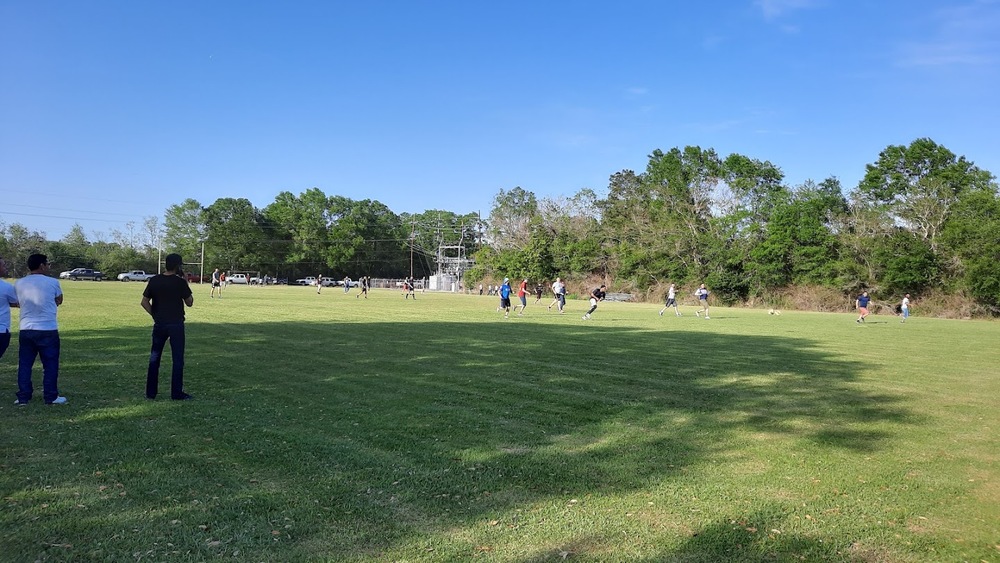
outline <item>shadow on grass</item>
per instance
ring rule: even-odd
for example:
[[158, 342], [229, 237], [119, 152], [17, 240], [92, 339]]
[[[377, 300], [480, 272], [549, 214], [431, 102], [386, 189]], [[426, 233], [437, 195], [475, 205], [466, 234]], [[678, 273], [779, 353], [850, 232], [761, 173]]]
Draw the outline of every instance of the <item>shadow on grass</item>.
[[[337, 553], [347, 558], [372, 556], [553, 498], [640, 491], [689, 471], [704, 471], [713, 460], [740, 453], [740, 436], [781, 436], [825, 448], [868, 452], [892, 437], [885, 423], [912, 424], [915, 418], [893, 396], [868, 392], [854, 382], [864, 365], [832, 357], [808, 339], [597, 327], [518, 324], [382, 322], [350, 325], [293, 323], [242, 325], [188, 325], [187, 386], [197, 400], [184, 404], [141, 399], [149, 331], [107, 330], [64, 335], [63, 387], [72, 397], [73, 419], [60, 424], [54, 411], [29, 413], [54, 421], [46, 437], [85, 472], [53, 476], [51, 486], [69, 497], [92, 485], [126, 490], [119, 498], [101, 491], [68, 540], [52, 530], [51, 544], [77, 543], [77, 556], [100, 557], [146, 549], [154, 560], [177, 546], [200, 558], [254, 549], [295, 559]], [[706, 527], [672, 553], [686, 561], [728, 553], [742, 545], [727, 523]], [[2, 495], [31, 504], [27, 492], [9, 482]], [[136, 538], [114, 532], [149, 527], [153, 537]], [[161, 373], [161, 397], [169, 383], [169, 360]], [[9, 537], [28, 538], [37, 527], [26, 526]], [[35, 445], [22, 441], [11, 451], [29, 454]], [[787, 554], [805, 549], [786, 537]]]

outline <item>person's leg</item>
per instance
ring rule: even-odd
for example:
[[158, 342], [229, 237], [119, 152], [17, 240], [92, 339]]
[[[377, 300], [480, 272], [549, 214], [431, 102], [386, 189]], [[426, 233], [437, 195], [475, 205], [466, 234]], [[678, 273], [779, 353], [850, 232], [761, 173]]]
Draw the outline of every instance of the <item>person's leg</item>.
[[35, 333], [38, 331], [30, 330], [21, 330], [19, 333], [19, 340], [18, 385], [17, 400], [23, 403], [29, 402], [33, 396], [32, 370], [35, 359], [38, 352], [35, 340]]
[[176, 400], [184, 398], [186, 395], [183, 388], [183, 379], [185, 344], [185, 333], [183, 323], [172, 324], [167, 327], [167, 334], [170, 342], [172, 358], [171, 387], [171, 398]]
[[564, 293], [559, 295], [559, 304], [558, 308], [561, 314], [562, 312], [563, 314], [566, 301], [565, 295]]
[[146, 393], [146, 398], [153, 399], [156, 397], [158, 390], [158, 376], [161, 360], [163, 350], [167, 340], [167, 332], [162, 326], [154, 324], [152, 331], [151, 348], [147, 372]]
[[4, 356], [6, 351], [9, 347], [11, 336], [10, 332], [8, 331], [0, 335], [0, 359]]
[[60, 352], [60, 339], [58, 331], [40, 331], [41, 337], [38, 343], [38, 349], [39, 355], [43, 368], [43, 399], [46, 404], [51, 403], [59, 397], [58, 383]]

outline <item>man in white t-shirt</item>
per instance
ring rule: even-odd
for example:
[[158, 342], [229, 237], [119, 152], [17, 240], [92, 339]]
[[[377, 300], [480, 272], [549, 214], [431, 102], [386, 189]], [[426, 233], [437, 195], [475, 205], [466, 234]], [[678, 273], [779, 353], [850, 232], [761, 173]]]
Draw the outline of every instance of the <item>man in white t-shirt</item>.
[[33, 396], [32, 371], [36, 356], [41, 359], [43, 370], [43, 399], [46, 404], [64, 404], [68, 400], [58, 394], [58, 381], [60, 346], [57, 319], [57, 307], [63, 303], [63, 295], [58, 280], [48, 275], [49, 266], [46, 255], [33, 253], [28, 260], [29, 275], [17, 281], [15, 287], [20, 308], [18, 388], [16, 405], [27, 405]]
[[903, 298], [900, 305], [901, 309], [901, 323], [905, 323], [909, 316], [910, 312], [910, 294], [906, 293]]
[[[0, 358], [1, 360], [9, 346], [11, 336], [10, 332], [11, 320], [11, 307], [18, 307], [18, 302], [14, 286], [0, 279]], [[0, 257], [0, 278], [6, 277], [7, 273], [6, 265], [2, 257]]]
[[668, 308], [673, 307], [676, 316], [680, 318], [681, 314], [679, 311], [676, 301], [676, 289], [675, 284], [671, 283], [669, 287], [667, 297], [664, 308], [659, 311], [659, 315], [663, 316], [664, 311]]
[[551, 287], [554, 295], [554, 301], [547, 307], [549, 311], [553, 305], [557, 305], [559, 313], [564, 313], [566, 290], [565, 283], [558, 277]]

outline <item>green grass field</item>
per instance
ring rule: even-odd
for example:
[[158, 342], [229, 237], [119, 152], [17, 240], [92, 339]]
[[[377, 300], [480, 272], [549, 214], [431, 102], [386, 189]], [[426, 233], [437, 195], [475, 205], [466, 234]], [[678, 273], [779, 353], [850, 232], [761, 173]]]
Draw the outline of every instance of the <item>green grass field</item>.
[[208, 286], [195, 286], [195, 306], [188, 311], [186, 386], [195, 401], [169, 401], [169, 358], [162, 368], [160, 400], [143, 398], [151, 321], [139, 306], [143, 284], [64, 282], [65, 302], [60, 311], [63, 407], [42, 405], [40, 365], [35, 368], [36, 401], [15, 408], [17, 338], [0, 364], [5, 399], [0, 405], [0, 560], [159, 561], [366, 561], [1000, 561], [1000, 323], [920, 318], [919, 304], [905, 326], [894, 317], [876, 316], [860, 327], [851, 315], [713, 308], [711, 320], [696, 319], [689, 304], [680, 319], [654, 305], [603, 303], [589, 322], [580, 320], [585, 302], [571, 301], [564, 316], [530, 304], [524, 317], [501, 318], [493, 297], [427, 293], [405, 301], [397, 291], [375, 290], [367, 301], [335, 289], [230, 287], [223, 300], [210, 300]]

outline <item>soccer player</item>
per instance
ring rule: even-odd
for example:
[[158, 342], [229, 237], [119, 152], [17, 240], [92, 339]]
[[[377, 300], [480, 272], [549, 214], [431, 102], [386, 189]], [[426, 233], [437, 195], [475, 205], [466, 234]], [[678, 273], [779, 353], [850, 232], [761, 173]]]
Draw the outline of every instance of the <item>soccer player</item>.
[[503, 284], [499, 288], [498, 292], [500, 297], [500, 306], [499, 308], [503, 310], [505, 314], [504, 318], [508, 318], [511, 308], [510, 296], [512, 292], [512, 289], [509, 283], [509, 278], [504, 278]]
[[549, 311], [553, 305], [558, 305], [558, 309], [560, 313], [564, 313], [566, 289], [565, 284], [558, 276], [556, 280], [551, 286], [554, 296], [554, 300], [548, 307]]
[[667, 297], [664, 308], [659, 311], [659, 315], [663, 316], [664, 311], [671, 306], [675, 312], [675, 316], [679, 317], [682, 316], [678, 309], [676, 301], [676, 291], [675, 284], [671, 283], [668, 289]]
[[211, 290], [210, 297], [214, 299], [216, 290], [218, 288], [220, 300], [222, 297], [222, 286], [221, 284], [222, 280], [221, 275], [218, 268], [215, 268], [212, 274]]
[[520, 302], [520, 307], [521, 309], [517, 316], [523, 316], [523, 313], [526, 307], [526, 300], [529, 293], [527, 286], [528, 286], [528, 281], [525, 277], [520, 284], [517, 294]]
[[694, 294], [699, 300], [701, 309], [695, 312], [696, 316], [700, 317], [703, 311], [705, 315], [704, 318], [709, 320], [709, 311], [708, 296], [710, 292], [706, 288], [705, 284], [701, 284]]
[[910, 294], [906, 293], [903, 298], [900, 305], [901, 313], [901, 323], [905, 323], [909, 316], [910, 304]]
[[856, 300], [856, 309], [859, 313], [859, 317], [855, 322], [860, 324], [864, 323], [865, 319], [869, 314], [869, 304], [871, 299], [868, 292], [864, 291]]
[[591, 308], [582, 317], [583, 320], [589, 320], [592, 314], [596, 309], [600, 301], [603, 301], [606, 295], [606, 285], [602, 284], [600, 287], [596, 288], [591, 292], [590, 301]]

